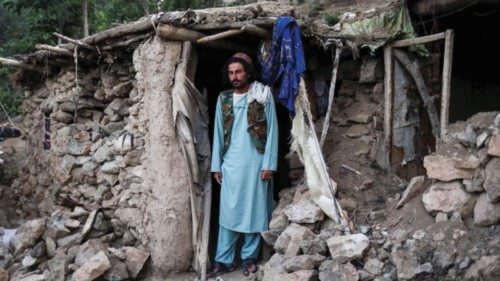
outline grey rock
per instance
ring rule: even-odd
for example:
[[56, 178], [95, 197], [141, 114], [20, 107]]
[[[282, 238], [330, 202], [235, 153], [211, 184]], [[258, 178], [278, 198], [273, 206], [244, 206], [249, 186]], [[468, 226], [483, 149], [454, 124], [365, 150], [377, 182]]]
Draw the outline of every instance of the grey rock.
[[105, 145], [103, 146], [101, 146], [92, 156], [93, 161], [100, 164], [101, 163], [105, 162], [105, 161], [110, 159], [110, 156], [111, 152], [109, 147]]
[[486, 174], [484, 170], [485, 169], [479, 168], [475, 170], [474, 175], [472, 179], [472, 185], [466, 186], [466, 191], [469, 192], [480, 192], [484, 191], [483, 184], [486, 177]]
[[429, 274], [433, 272], [433, 268], [431, 263], [427, 262], [429, 263], [426, 263], [422, 264], [415, 268], [415, 275], [418, 275], [426, 273]]
[[424, 192], [428, 185], [427, 181], [425, 176], [418, 176], [412, 178], [408, 186], [403, 193], [401, 197], [401, 198], [397, 204], [397, 208], [399, 208], [412, 199], [423, 192]]
[[284, 211], [289, 221], [296, 223], [313, 223], [319, 221], [323, 219], [324, 215], [323, 211], [314, 203], [309, 200], [302, 200], [296, 203], [293, 203], [287, 207]]
[[454, 255], [449, 253], [445, 251], [439, 251], [439, 250], [434, 253], [433, 260], [433, 264], [442, 269], [442, 270], [446, 270], [452, 266], [454, 262]]
[[369, 218], [372, 220], [382, 220], [386, 218], [387, 214], [388, 213], [384, 210], [381, 210], [377, 211], [371, 211], [369, 214]]
[[105, 162], [101, 167], [101, 170], [105, 173], [117, 174], [120, 170], [120, 168], [117, 164], [116, 161]]
[[108, 246], [100, 241], [99, 239], [92, 239], [87, 241], [79, 247], [79, 250], [75, 258], [75, 263], [78, 267], [79, 266], [83, 265], [87, 260], [98, 253], [102, 251], [107, 252]]
[[327, 243], [333, 260], [343, 262], [352, 261], [350, 260], [361, 258], [364, 252], [367, 248], [369, 244], [369, 239], [363, 234], [353, 234], [351, 235], [339, 236], [328, 238]]
[[68, 153], [69, 153], [76, 156], [82, 155], [86, 155], [90, 152], [90, 148], [92, 144], [92, 142], [88, 141], [82, 141], [72, 140], [68, 145]]
[[81, 233], [81, 236], [84, 237], [89, 233], [92, 228], [95, 218], [97, 214], [97, 210], [93, 210], [88, 216]]
[[500, 132], [499, 130], [495, 130], [492, 134], [488, 144], [488, 147], [487, 154], [493, 156], [500, 157]]
[[60, 165], [60, 167], [64, 170], [69, 173], [73, 169], [75, 165], [76, 159], [74, 156], [67, 154], [62, 158]]
[[103, 277], [105, 280], [114, 281], [126, 280], [130, 277], [127, 271], [126, 264], [118, 259], [114, 257], [113, 257], [109, 259], [111, 264], [111, 269], [107, 270]]
[[128, 246], [133, 246], [137, 240], [136, 236], [130, 231], [129, 230], [125, 232], [123, 236], [123, 245]]
[[311, 255], [315, 254], [326, 255], [328, 250], [327, 244], [325, 241], [318, 239], [314, 239], [310, 240], [303, 240], [300, 245], [301, 248], [303, 253]]
[[123, 247], [125, 251], [126, 257], [127, 257], [125, 262], [127, 270], [131, 278], [136, 278], [142, 269], [150, 254], [147, 251], [131, 247]]
[[371, 258], [365, 263], [364, 270], [366, 271], [373, 275], [377, 276], [382, 274], [382, 269], [384, 265], [385, 264], [376, 258]]
[[73, 280], [84, 281], [91, 281], [101, 276], [110, 268], [111, 268], [111, 264], [109, 260], [104, 251], [102, 251], [88, 259], [85, 263], [74, 272], [73, 276]]
[[45, 255], [46, 253], [46, 245], [45, 241], [40, 241], [31, 249], [30, 254], [32, 257], [39, 258]]
[[80, 233], [76, 233], [76, 234], [71, 235], [58, 239], [57, 242], [58, 247], [70, 247], [77, 244], [80, 244], [82, 240], [82, 237]]
[[[500, 201], [500, 157], [495, 157], [489, 161], [485, 168], [485, 178], [483, 186], [487, 193], [491, 201], [495, 203]], [[500, 135], [498, 138], [500, 139]]]
[[67, 271], [67, 267], [69, 263], [69, 256], [62, 254], [58, 254], [52, 259], [47, 262], [50, 271], [49, 280], [54, 281], [65, 281]]
[[319, 271], [319, 280], [324, 281], [338, 280], [341, 281], [358, 281], [359, 277], [358, 273], [353, 265], [349, 262], [344, 264], [331, 260], [327, 260], [322, 263], [318, 269]]
[[12, 280], [13, 281], [45, 281], [49, 279], [46, 279], [45, 275], [41, 274], [33, 274], [35, 275], [31, 275], [23, 277], [18, 279]]
[[270, 246], [274, 248], [274, 246], [278, 237], [280, 234], [279, 232], [269, 231], [265, 231], [260, 233], [265, 243]]
[[474, 210], [474, 224], [480, 226], [486, 226], [493, 225], [497, 224], [500, 220], [500, 202], [496, 203], [491, 202], [489, 197], [487, 193], [482, 193], [479, 197], [475, 205]]
[[444, 212], [446, 213], [455, 211], [459, 211], [463, 216], [470, 214], [473, 208], [475, 201], [473, 196], [463, 190], [459, 181], [454, 181], [450, 182], [439, 182], [432, 185], [424, 194], [422, 198], [425, 208], [429, 212]]
[[93, 225], [93, 228], [96, 230], [104, 232], [108, 232], [107, 231], [109, 227], [109, 223], [105, 220], [104, 214], [102, 212], [98, 212], [96, 215]]
[[35, 265], [40, 262], [40, 260], [36, 258], [32, 257], [28, 255], [23, 258], [21, 264], [24, 266], [22, 267], [28, 268]]
[[436, 223], [440, 222], [444, 222], [448, 220], [448, 216], [447, 213], [439, 212], [436, 215], [435, 219]]
[[275, 245], [275, 249], [278, 253], [283, 254], [285, 258], [290, 258], [299, 254], [301, 241], [310, 238], [314, 237], [315, 235], [311, 230], [307, 228], [294, 223], [292, 223], [283, 231], [276, 241]]
[[483, 256], [470, 267], [465, 274], [465, 280], [474, 280], [494, 281], [500, 279], [500, 255], [494, 255], [492, 256]]
[[469, 179], [474, 175], [474, 170], [478, 167], [480, 163], [479, 159], [472, 156], [466, 159], [460, 159], [450, 158], [442, 155], [436, 154], [433, 154], [425, 156], [424, 161], [424, 166], [426, 169], [428, 178], [437, 179], [443, 181], [451, 181], [457, 179]]
[[287, 260], [283, 263], [283, 267], [287, 272], [291, 272], [303, 270], [310, 270], [314, 269], [320, 265], [326, 258], [324, 256], [317, 254], [313, 254], [315, 255], [301, 255], [293, 257]]
[[481, 133], [476, 139], [476, 146], [477, 148], [481, 148], [485, 145], [486, 141], [488, 138], [488, 132], [484, 131], [486, 132]]
[[408, 280], [414, 278], [416, 274], [415, 270], [419, 265], [417, 256], [416, 258], [413, 254], [407, 251], [401, 250], [394, 250], [391, 254], [390, 258], [392, 262], [396, 267], [398, 279], [403, 280]]
[[276, 280], [276, 276], [279, 276], [286, 273], [282, 265], [285, 261], [285, 259], [281, 254], [277, 253], [275, 253], [264, 266], [261, 267], [263, 273], [262, 276], [262, 280], [265, 281], [272, 281]]
[[49, 258], [51, 258], [55, 256], [55, 252], [57, 247], [56, 242], [50, 237], [46, 237], [48, 238], [45, 238], [46, 247], [46, 251]]
[[45, 230], [45, 225], [46, 221], [45, 217], [40, 219], [32, 220], [25, 223], [19, 228], [16, 230], [16, 234], [11, 238], [11, 244], [15, 250], [15, 254], [21, 253], [25, 249], [34, 245], [38, 239], [43, 233]]

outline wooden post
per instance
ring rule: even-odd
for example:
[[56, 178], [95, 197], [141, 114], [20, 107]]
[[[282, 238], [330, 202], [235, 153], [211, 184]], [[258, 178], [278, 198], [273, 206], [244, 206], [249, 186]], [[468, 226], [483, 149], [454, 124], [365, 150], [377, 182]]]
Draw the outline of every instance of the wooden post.
[[328, 109], [325, 118], [322, 130], [322, 132], [320, 140], [320, 146], [323, 147], [324, 142], [326, 138], [330, 123], [334, 97], [337, 78], [337, 70], [338, 68], [340, 55], [342, 51], [343, 47], [341, 43], [339, 42], [336, 47], [333, 65], [332, 70], [332, 74], [330, 86], [329, 91], [329, 98]]
[[405, 47], [413, 45], [427, 43], [443, 39], [445, 38], [445, 34], [444, 32], [442, 33], [434, 34], [427, 36], [420, 37], [395, 41], [391, 43], [391, 47]]
[[232, 29], [223, 32], [208, 36], [206, 36], [197, 40], [196, 43], [201, 44], [208, 43], [208, 42], [217, 40], [228, 37], [243, 33], [245, 31], [237, 29], [236, 29]]
[[81, 41], [70, 38], [58, 33], [55, 32], [52, 34], [62, 40], [69, 42], [87, 49], [95, 51], [97, 49], [92, 46], [82, 42]]
[[[192, 30], [182, 28], [178, 28], [170, 25], [164, 24], [160, 24], [157, 30], [157, 35], [164, 39], [176, 41], [189, 41], [197, 44], [197, 40], [207, 36], [202, 33]], [[218, 40], [216, 41], [210, 41], [203, 44], [204, 46], [221, 49], [236, 51], [242, 51], [250, 53], [255, 53], [255, 50], [239, 44], [232, 42], [224, 40]], [[243, 31], [237, 30], [241, 33]]]
[[39, 72], [43, 72], [45, 71], [41, 68], [35, 65], [32, 65], [21, 62], [16, 60], [8, 59], [0, 57], [0, 65], [18, 68], [33, 71]]
[[444, 56], [443, 66], [442, 83], [441, 106], [440, 118], [440, 122], [441, 138], [443, 140], [447, 132], [449, 113], [450, 91], [451, 82], [452, 60], [453, 54], [454, 34], [454, 30], [446, 30]]
[[385, 70], [384, 89], [384, 143], [386, 150], [387, 170], [390, 170], [391, 131], [392, 121], [393, 95], [393, 50], [391, 46], [384, 46], [384, 66]]
[[242, 27], [241, 30], [245, 31], [247, 33], [255, 35], [261, 37], [265, 39], [271, 39], [272, 37], [272, 32], [268, 31], [269, 30], [253, 25], [249, 24]]
[[61, 48], [43, 44], [36, 44], [35, 47], [37, 49], [44, 50], [56, 53], [67, 56], [69, 56], [73, 57], [73, 52], [69, 51], [69, 50]]

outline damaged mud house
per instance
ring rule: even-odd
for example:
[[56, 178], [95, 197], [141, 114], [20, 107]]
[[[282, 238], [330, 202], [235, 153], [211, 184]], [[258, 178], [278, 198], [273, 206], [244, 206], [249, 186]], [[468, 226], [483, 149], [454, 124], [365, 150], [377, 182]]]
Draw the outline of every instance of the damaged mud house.
[[[500, 22], [498, 1], [425, 0], [405, 1], [323, 1], [323, 8], [340, 21], [329, 25], [306, 10], [307, 5], [288, 6], [288, 1], [262, 2], [241, 6], [161, 13], [78, 40], [58, 35], [64, 43], [57, 46], [37, 45], [38, 51], [24, 57], [0, 58], [0, 64], [18, 68], [17, 81], [25, 90], [24, 112], [18, 126], [22, 130], [26, 156], [11, 186], [0, 186], [0, 202], [16, 202], [0, 210], [0, 280], [205, 280], [217, 235], [218, 190], [209, 173], [212, 122], [217, 94], [224, 89], [219, 69], [236, 50], [265, 58], [277, 16], [295, 17], [300, 26], [307, 67], [296, 101], [296, 116], [290, 120], [286, 111], [279, 113], [281, 169], [285, 174], [278, 183], [279, 193], [269, 229], [263, 236], [260, 272], [247, 278], [237, 271], [220, 277], [225, 280], [500, 280], [500, 86], [495, 69], [500, 62], [492, 39]], [[16, 150], [0, 142], [4, 167]]]

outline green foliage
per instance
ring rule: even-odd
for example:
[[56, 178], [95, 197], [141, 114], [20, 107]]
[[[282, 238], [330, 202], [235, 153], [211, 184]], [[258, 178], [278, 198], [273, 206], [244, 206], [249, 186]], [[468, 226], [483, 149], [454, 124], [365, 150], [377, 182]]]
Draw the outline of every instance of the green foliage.
[[327, 24], [331, 26], [332, 26], [336, 24], [340, 21], [340, 18], [336, 15], [332, 14], [328, 12], [326, 12], [323, 14], [323, 18], [326, 23]]
[[[83, 0], [0, 0], [0, 57], [8, 57], [18, 54], [25, 54], [35, 51], [34, 46], [38, 43], [55, 45], [58, 41], [51, 33], [56, 32], [72, 38], [83, 38]], [[91, 34], [106, 30], [116, 25], [137, 20], [142, 17], [160, 11], [180, 10], [213, 7], [222, 5], [222, 0], [88, 0], [88, 21]], [[0, 67], [0, 101], [6, 108], [10, 115], [19, 114], [23, 95], [12, 90], [9, 84], [9, 76], [13, 73], [12, 69]]]

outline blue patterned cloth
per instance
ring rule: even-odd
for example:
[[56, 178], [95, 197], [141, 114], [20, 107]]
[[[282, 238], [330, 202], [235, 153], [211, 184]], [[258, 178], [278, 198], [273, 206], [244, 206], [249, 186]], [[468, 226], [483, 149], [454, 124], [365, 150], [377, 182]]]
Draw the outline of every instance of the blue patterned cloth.
[[259, 58], [261, 63], [261, 74], [263, 82], [269, 86], [279, 84], [279, 91], [274, 95], [282, 104], [287, 107], [292, 117], [296, 116], [294, 104], [295, 98], [298, 94], [301, 75], [305, 72], [306, 68], [304, 58], [304, 54], [300, 34], [300, 30], [298, 24], [294, 18], [288, 16], [278, 17], [274, 27], [272, 43], [269, 57], [267, 60], [261, 57]]

